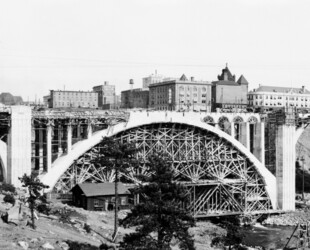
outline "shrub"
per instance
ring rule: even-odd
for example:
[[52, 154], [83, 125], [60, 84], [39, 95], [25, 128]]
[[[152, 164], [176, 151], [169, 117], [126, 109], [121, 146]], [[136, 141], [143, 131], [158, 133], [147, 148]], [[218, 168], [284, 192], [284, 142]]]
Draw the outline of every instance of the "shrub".
[[3, 191], [8, 192], [10, 192], [14, 194], [16, 193], [16, 189], [12, 184], [4, 183], [0, 186], [0, 191], [3, 192]]
[[13, 195], [9, 194], [6, 194], [8, 195], [5, 195], [3, 199], [5, 201], [3, 202], [11, 203], [14, 207], [15, 203], [15, 199]]
[[107, 243], [102, 243], [99, 247], [100, 250], [112, 250], [116, 249], [116, 247], [111, 245], [105, 244]]
[[66, 223], [71, 224], [72, 212], [72, 210], [69, 210], [65, 208], [63, 209], [59, 209], [58, 211], [59, 217], [59, 221], [63, 223]]
[[51, 209], [49, 205], [45, 203], [44, 203], [37, 205], [37, 208], [38, 212], [43, 214], [48, 215], [50, 214]]
[[75, 241], [67, 240], [66, 242], [69, 246], [70, 248], [68, 249], [73, 250], [98, 250], [98, 247], [87, 243], [83, 243]]
[[89, 226], [86, 222], [84, 225], [84, 231], [85, 229], [87, 233], [91, 233], [91, 229], [92, 230], [90, 226], [90, 224]]

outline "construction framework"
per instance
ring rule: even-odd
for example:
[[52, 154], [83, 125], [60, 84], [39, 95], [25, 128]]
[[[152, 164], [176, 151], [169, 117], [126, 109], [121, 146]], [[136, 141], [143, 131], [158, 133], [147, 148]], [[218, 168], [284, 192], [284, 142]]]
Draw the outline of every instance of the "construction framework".
[[10, 110], [6, 108], [0, 108], [0, 140], [1, 140], [7, 143], [7, 136], [9, 132], [10, 125], [11, 123]]
[[[113, 136], [118, 140], [135, 142], [140, 151], [137, 155], [140, 164], [138, 169], [133, 169], [127, 174], [122, 176], [122, 182], [129, 184], [138, 184], [140, 180], [136, 179], [136, 174], [143, 174], [146, 170], [145, 164], [149, 155], [155, 152], [163, 152], [168, 155], [175, 173], [175, 180], [182, 183], [188, 188], [189, 202], [186, 206], [195, 217], [203, 217], [235, 214], [258, 213], [267, 212], [273, 209], [270, 198], [266, 190], [266, 183], [251, 161], [233, 145], [216, 134], [200, 128], [188, 125], [175, 123], [156, 123], [141, 126], [123, 131]], [[98, 157], [100, 143], [78, 158], [66, 171], [60, 178], [54, 187], [53, 193], [68, 193], [72, 187], [78, 183], [85, 182], [114, 182], [114, 171], [108, 172], [104, 165], [97, 169], [92, 163], [94, 158]]]
[[[84, 110], [57, 110], [54, 109], [41, 111], [32, 110], [32, 153], [31, 157], [32, 163], [32, 171], [37, 173], [48, 172], [48, 160], [52, 163], [63, 154], [68, 152], [73, 144], [85, 139], [91, 134], [121, 122], [127, 121], [129, 118], [129, 113], [122, 111], [111, 111], [86, 109]], [[48, 155], [49, 149], [50, 146], [51, 156]], [[51, 145], [48, 146], [49, 139]]]

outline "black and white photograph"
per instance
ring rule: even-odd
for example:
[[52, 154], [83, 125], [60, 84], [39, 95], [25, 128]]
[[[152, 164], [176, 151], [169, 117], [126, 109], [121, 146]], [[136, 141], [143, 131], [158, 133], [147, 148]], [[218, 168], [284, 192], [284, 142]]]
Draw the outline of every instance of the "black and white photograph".
[[310, 0], [43, 0], [0, 0], [0, 250], [191, 250], [232, 249], [237, 250], [310, 249], [310, 17]]

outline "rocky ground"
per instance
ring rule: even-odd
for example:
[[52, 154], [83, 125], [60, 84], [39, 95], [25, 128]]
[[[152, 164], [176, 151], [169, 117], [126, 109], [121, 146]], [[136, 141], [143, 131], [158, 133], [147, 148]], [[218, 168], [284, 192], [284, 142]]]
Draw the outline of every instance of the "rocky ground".
[[295, 226], [299, 224], [305, 224], [309, 222], [310, 220], [310, 210], [308, 209], [299, 209], [295, 211], [278, 215], [275, 215], [271, 216], [264, 221], [263, 224], [267, 225], [271, 225], [290, 226]]
[[[83, 243], [90, 246], [84, 249], [97, 249], [102, 242], [106, 242], [112, 245], [109, 240], [113, 231], [113, 214], [100, 212], [90, 212], [77, 208], [72, 208], [66, 205], [59, 203], [54, 203], [52, 210], [54, 214], [48, 215], [38, 214], [38, 220], [34, 221], [37, 227], [35, 231], [30, 227], [26, 225], [28, 220], [30, 222], [28, 208], [22, 205], [22, 213], [27, 214], [23, 216], [18, 215], [19, 206], [17, 204], [13, 207], [9, 204], [1, 202], [2, 200], [2, 195], [0, 195], [0, 211], [3, 212], [8, 211], [9, 215], [9, 224], [4, 223], [1, 219], [0, 224], [0, 249], [69, 249], [70, 244], [68, 242], [72, 242], [72, 246], [76, 242]], [[64, 209], [71, 212], [67, 212], [68, 216], [67, 221], [61, 221], [61, 215], [55, 211], [64, 211]], [[91, 231], [87, 232], [84, 227], [85, 223], [90, 225]], [[121, 234], [127, 233], [121, 229]], [[120, 217], [124, 216], [124, 214], [120, 212]]]
[[298, 195], [299, 200], [296, 200], [296, 210], [292, 212], [282, 213], [284, 214], [273, 215], [269, 216], [266, 220], [264, 220], [262, 224], [269, 225], [291, 226], [295, 226], [299, 224], [305, 224], [310, 222], [310, 194], [308, 193], [304, 195], [306, 196], [304, 201], [300, 200], [301, 195]]
[[[18, 201], [14, 207], [10, 204], [3, 202], [3, 196], [1, 193], [0, 198], [0, 214], [8, 211], [10, 223], [6, 224], [0, 219], [0, 250], [31, 249], [74, 249], [78, 250], [83, 249], [98, 249], [103, 242], [111, 246], [111, 249], [117, 249], [117, 245], [113, 244], [110, 240], [113, 232], [113, 222], [114, 216], [113, 212], [103, 212], [87, 211], [83, 209], [73, 207], [54, 201], [52, 204], [52, 214], [48, 216], [43, 214], [38, 214], [38, 220], [34, 221], [37, 227], [35, 230], [26, 225], [29, 220], [29, 209], [23, 205], [21, 214], [19, 214], [19, 205]], [[190, 231], [194, 236], [197, 250], [202, 250], [215, 249], [210, 246], [212, 237], [225, 234], [225, 230], [209, 222], [197, 222], [197, 226]], [[119, 240], [132, 229], [125, 229], [120, 227], [119, 234]], [[61, 215], [63, 211], [68, 211], [68, 217], [66, 221], [61, 222]], [[120, 219], [126, 215], [126, 211], [121, 211], [119, 214]], [[91, 231], [86, 230], [85, 224], [90, 225]], [[173, 246], [172, 249], [177, 250], [178, 246]]]

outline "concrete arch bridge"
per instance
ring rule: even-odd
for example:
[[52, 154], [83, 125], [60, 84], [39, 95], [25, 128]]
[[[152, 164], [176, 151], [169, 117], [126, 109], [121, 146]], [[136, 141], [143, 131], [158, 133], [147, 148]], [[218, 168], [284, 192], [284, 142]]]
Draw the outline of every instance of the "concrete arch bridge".
[[[90, 159], [96, 156], [99, 144], [103, 136], [109, 136], [121, 140], [133, 140], [143, 148], [143, 153], [139, 156], [141, 160], [140, 171], [144, 172], [144, 162], [148, 155], [157, 150], [163, 150], [170, 155], [173, 160], [171, 164], [176, 174], [175, 178], [187, 186], [191, 201], [188, 206], [195, 216], [215, 216], [228, 214], [263, 213], [279, 210], [295, 210], [295, 144], [304, 127], [304, 123], [298, 125], [294, 113], [286, 111], [276, 112], [265, 117], [252, 113], [213, 113], [154, 111], [140, 111], [136, 112], [92, 110], [64, 111], [55, 110], [35, 111], [23, 106], [13, 106], [0, 109], [0, 160], [2, 180], [20, 187], [18, 177], [35, 172], [39, 174], [43, 182], [50, 186], [49, 192], [63, 193], [68, 191], [74, 184], [82, 182], [92, 182], [113, 181], [114, 176], [113, 172], [108, 173], [104, 167], [97, 169], [90, 163]], [[123, 177], [124, 183], [136, 184], [134, 172]]]
[[[105, 167], [98, 169], [91, 162], [98, 154], [99, 143], [103, 136], [115, 137], [117, 140], [134, 141], [142, 150], [139, 156], [140, 162], [139, 173], [143, 173], [145, 169], [144, 164], [149, 154], [160, 150], [167, 153], [172, 159], [171, 165], [175, 172], [175, 179], [186, 185], [190, 199], [188, 207], [196, 217], [213, 216], [232, 214], [255, 213], [268, 212], [276, 208], [276, 179], [253, 154], [238, 141], [219, 129], [206, 123], [200, 116], [187, 114], [177, 113], [154, 112], [150, 113], [131, 113], [129, 120], [94, 133], [89, 139], [77, 143], [68, 154], [57, 159], [48, 173], [42, 176], [42, 181], [51, 187], [49, 191], [60, 193], [68, 191], [76, 184], [82, 182], [110, 182], [114, 180], [114, 173], [106, 171]], [[135, 170], [122, 177], [122, 181], [129, 184], [139, 183], [135, 176]]]

